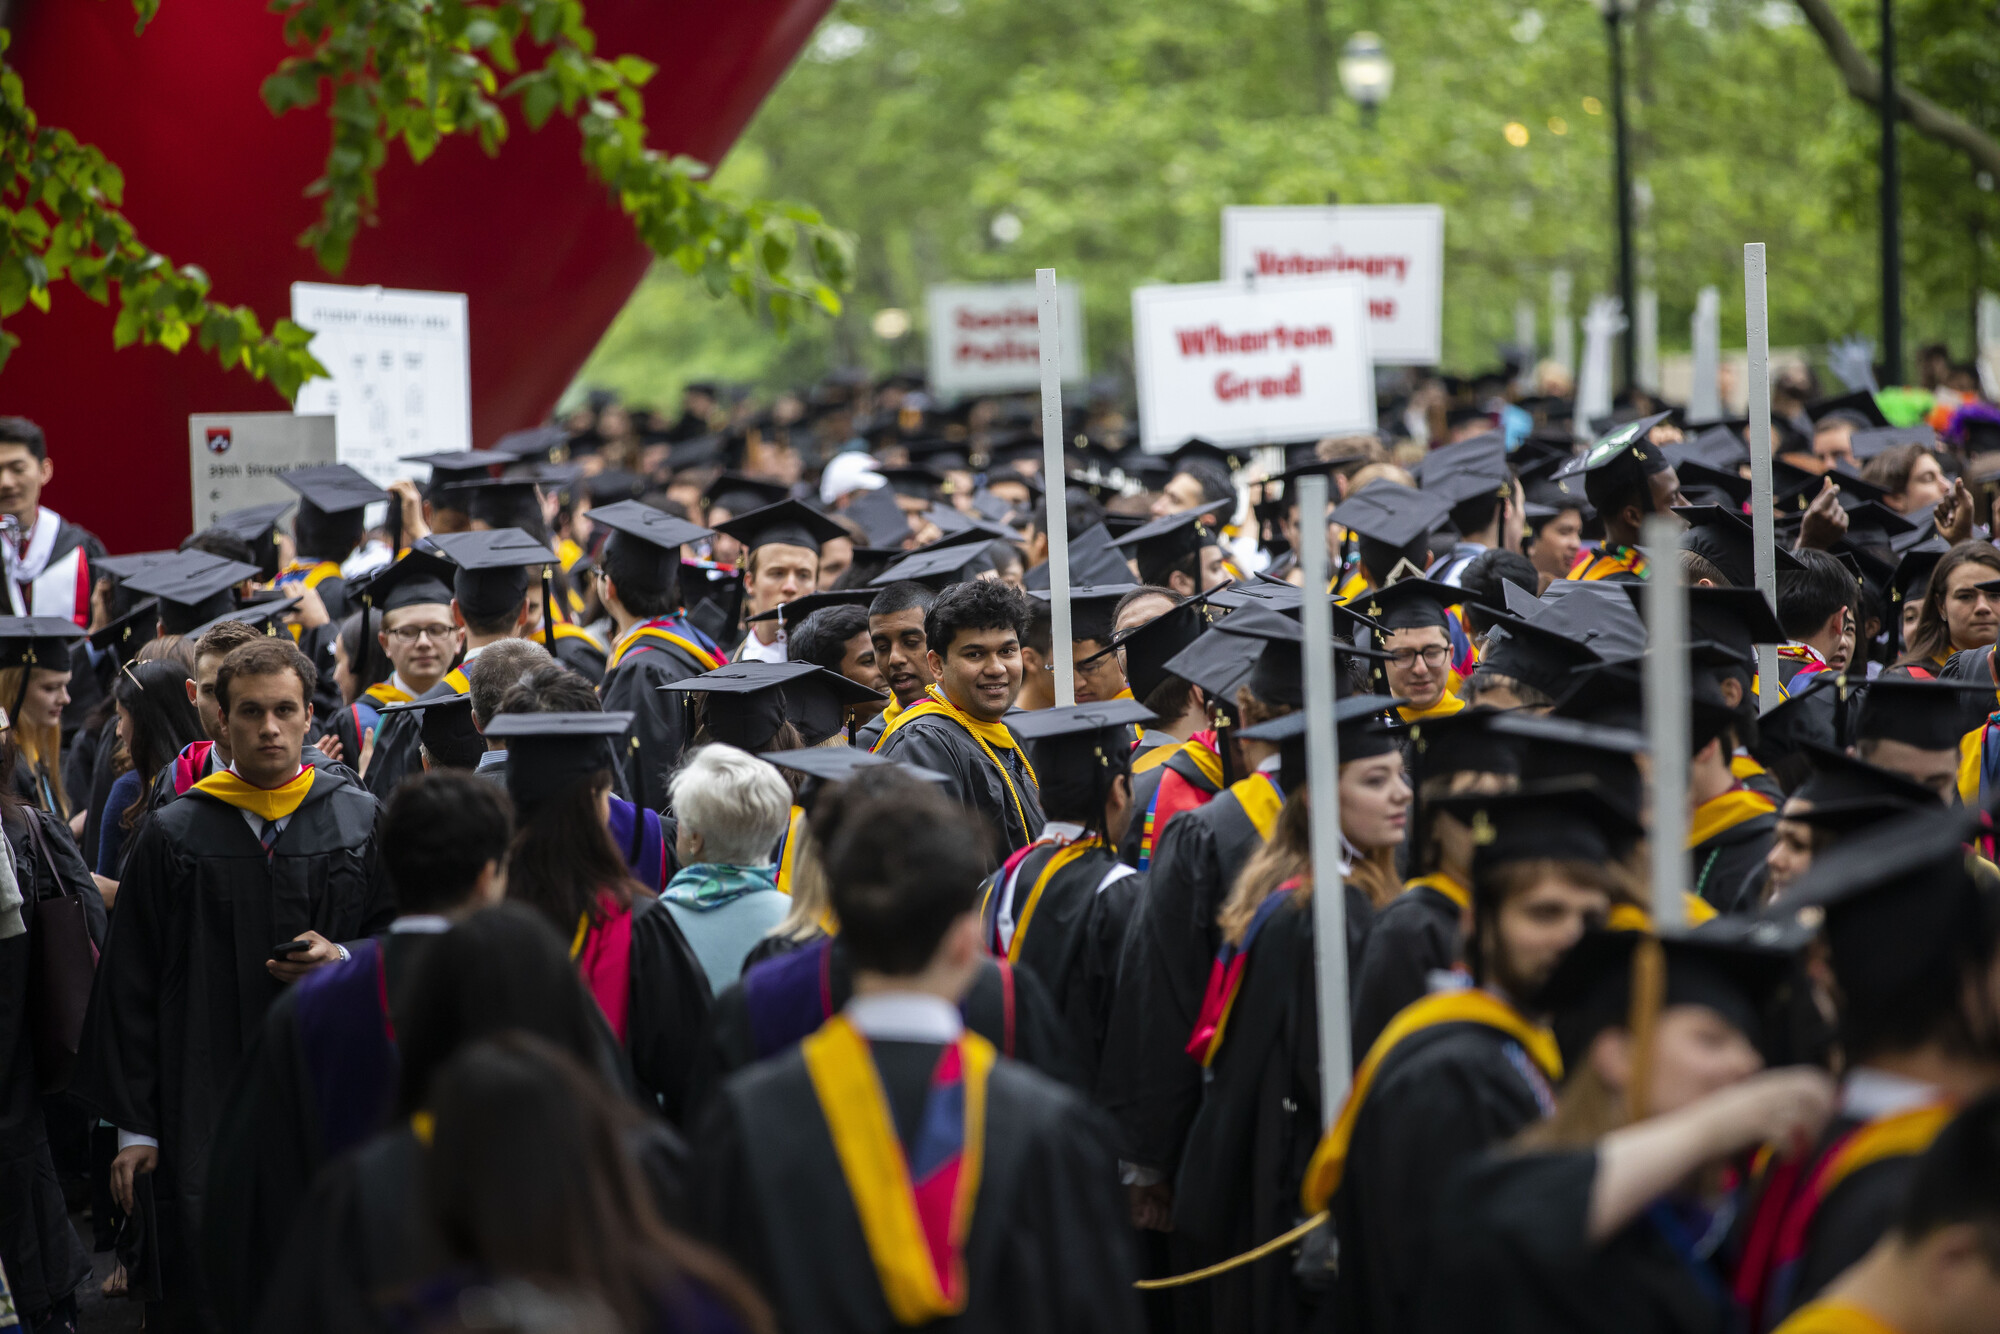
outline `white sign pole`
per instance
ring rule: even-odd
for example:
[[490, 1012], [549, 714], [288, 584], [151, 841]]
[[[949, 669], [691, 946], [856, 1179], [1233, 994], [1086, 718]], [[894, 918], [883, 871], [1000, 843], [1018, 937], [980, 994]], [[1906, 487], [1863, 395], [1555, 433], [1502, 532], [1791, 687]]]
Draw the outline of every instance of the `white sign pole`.
[[1551, 359], [1573, 380], [1577, 372], [1574, 354], [1574, 332], [1570, 310], [1571, 292], [1571, 276], [1567, 270], [1557, 270], [1550, 275]]
[[[1765, 244], [1752, 242], [1744, 246], [1749, 399], [1748, 408], [1752, 478], [1754, 584], [1775, 609], [1778, 603], [1775, 574], [1775, 513], [1773, 500], [1771, 403], [1769, 373], [1769, 342]], [[1768, 712], [1780, 700], [1777, 645], [1758, 645], [1760, 713]]]
[[1706, 286], [1699, 290], [1692, 322], [1693, 376], [1686, 418], [1692, 425], [1720, 421], [1725, 415], [1720, 397], [1719, 370], [1720, 359], [1719, 292], [1714, 286]]
[[1641, 538], [1649, 570], [1643, 597], [1650, 638], [1649, 650], [1642, 660], [1643, 695], [1650, 753], [1651, 817], [1649, 836], [1653, 919], [1657, 929], [1685, 926], [1685, 889], [1688, 877], [1687, 806], [1689, 755], [1688, 665], [1684, 574], [1678, 558], [1679, 526], [1670, 515], [1653, 515], [1646, 520]]
[[1658, 331], [1658, 295], [1655, 289], [1648, 287], [1640, 289], [1637, 295], [1636, 350], [1638, 387], [1650, 394], [1658, 394], [1660, 389], [1660, 369]]
[[1536, 393], [1537, 347], [1537, 325], [1535, 305], [1531, 300], [1521, 299], [1516, 302], [1514, 322], [1514, 344], [1524, 360], [1516, 380], [1516, 391], [1524, 396]]
[[1626, 326], [1618, 298], [1600, 296], [1592, 300], [1584, 322], [1585, 348], [1581, 370], [1577, 380], [1573, 424], [1574, 437], [1580, 441], [1593, 440], [1596, 433], [1591, 422], [1610, 416], [1613, 405], [1612, 380], [1612, 341]]
[[1066, 474], [1063, 461], [1064, 427], [1061, 391], [1061, 353], [1060, 302], [1054, 269], [1036, 270], [1044, 459], [1045, 521], [1049, 547], [1048, 558], [1056, 700], [1058, 708], [1075, 704], [1074, 667], [1071, 651], [1071, 616], [1066, 503]]
[[1349, 1019], [1345, 903], [1340, 861], [1339, 765], [1331, 603], [1322, 591], [1330, 584], [1325, 514], [1328, 500], [1328, 479], [1322, 474], [1299, 478], [1300, 563], [1306, 595], [1302, 607], [1303, 669], [1306, 705], [1317, 992], [1321, 1055], [1322, 1108], [1324, 1123], [1331, 1125], [1345, 1101], [1351, 1078], [1352, 1057]]

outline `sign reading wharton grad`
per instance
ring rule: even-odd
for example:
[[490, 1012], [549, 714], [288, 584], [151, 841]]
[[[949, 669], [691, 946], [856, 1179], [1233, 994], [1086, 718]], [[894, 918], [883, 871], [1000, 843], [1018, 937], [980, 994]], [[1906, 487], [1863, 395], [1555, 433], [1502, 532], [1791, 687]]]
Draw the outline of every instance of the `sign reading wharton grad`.
[[1374, 362], [1392, 365], [1435, 365], [1440, 362], [1444, 211], [1437, 205], [1393, 205], [1389, 206], [1294, 206], [1224, 207], [1222, 219], [1222, 276], [1224, 281], [1253, 283], [1351, 275], [1365, 280], [1368, 292]]
[[1376, 423], [1367, 293], [1353, 278], [1329, 278], [1247, 288], [1238, 282], [1144, 287], [1133, 291], [1134, 340], [1142, 447], [1148, 453], [1166, 453], [1193, 436], [1221, 445], [1295, 442], [1337, 433], [1373, 431]]
[[[956, 284], [931, 286], [927, 291], [929, 387], [934, 394], [946, 397], [1039, 389], [1038, 295], [1034, 282], [1008, 284]], [[1065, 382], [1079, 382], [1086, 377], [1081, 289], [1074, 283], [1057, 283], [1061, 344], [1060, 375]]]
[[278, 479], [292, 469], [336, 463], [335, 418], [329, 415], [299, 415], [278, 411], [245, 413], [193, 414], [189, 417], [191, 494], [194, 532], [208, 528], [219, 514], [253, 505], [296, 500], [296, 494]]
[[300, 390], [294, 409], [301, 414], [332, 413], [337, 419], [338, 458], [381, 484], [414, 474], [412, 466], [398, 461], [406, 455], [471, 449], [467, 299], [464, 295], [296, 282], [292, 287], [292, 318], [315, 335], [310, 348], [331, 377], [307, 382]]

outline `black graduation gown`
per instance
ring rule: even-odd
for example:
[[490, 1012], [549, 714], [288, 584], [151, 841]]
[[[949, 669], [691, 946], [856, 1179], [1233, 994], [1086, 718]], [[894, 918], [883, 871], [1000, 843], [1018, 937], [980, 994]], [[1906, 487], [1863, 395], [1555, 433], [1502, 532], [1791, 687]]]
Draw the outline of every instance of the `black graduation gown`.
[[[608, 654], [588, 635], [583, 633], [563, 633], [564, 627], [559, 627], [554, 642], [553, 655], [560, 664], [583, 676], [594, 685], [600, 685], [604, 677]], [[541, 635], [535, 634], [534, 639], [541, 643]]]
[[1721, 913], [1744, 911], [1746, 906], [1737, 901], [1757, 868], [1763, 864], [1775, 835], [1777, 817], [1774, 811], [1764, 811], [1718, 831], [1692, 848], [1692, 888]]
[[[421, 710], [383, 714], [377, 727], [375, 742], [365, 780], [368, 790], [384, 803], [405, 779], [423, 771], [421, 748]], [[455, 666], [449, 674], [416, 698], [425, 700], [444, 698], [464, 693], [462, 666]], [[347, 757], [350, 761], [358, 757], [358, 751]]]
[[[745, 970], [744, 979], [730, 985], [716, 998], [697, 1073], [696, 1110], [733, 1072], [792, 1048], [852, 997], [852, 967], [836, 936], [801, 943]], [[1083, 1088], [1082, 1073], [1055, 1004], [1037, 977], [1022, 970], [1004, 969], [998, 961], [985, 960], [960, 1008], [966, 1026], [992, 1043], [997, 1050], [1067, 1084]], [[751, 983], [766, 993], [753, 1003], [744, 987], [753, 972], [768, 968]]]
[[1211, 964], [1221, 944], [1217, 915], [1240, 870], [1264, 840], [1234, 793], [1226, 791], [1207, 804], [1174, 818], [1158, 844], [1125, 937], [1102, 1062], [1119, 1073], [1119, 1081], [1103, 1080], [1098, 1093], [1120, 1126], [1124, 1159], [1172, 1175], [1200, 1099], [1201, 1069], [1184, 1051], [1199, 1013]]
[[[989, 1076], [983, 1167], [965, 1254], [969, 1300], [966, 1312], [925, 1325], [929, 1330], [1064, 1334], [1069, 1331], [1137, 1330], [1140, 1322], [1131, 1245], [1109, 1128], [1080, 1095], [1016, 1062], [1000, 1059]], [[700, 1230], [757, 1280], [789, 1334], [888, 1334], [901, 1328], [891, 1317], [802, 1055], [796, 1049], [732, 1076], [706, 1108], [696, 1136], [692, 1198]], [[930, 1043], [874, 1043], [877, 1067], [900, 1135], [909, 1140], [941, 1048]]]
[[1721, 1277], [1711, 1266], [1682, 1258], [1648, 1213], [1594, 1248], [1585, 1239], [1590, 1195], [1599, 1162], [1594, 1148], [1580, 1150], [1530, 1153], [1494, 1152], [1464, 1166], [1448, 1187], [1437, 1220], [1435, 1261], [1423, 1309], [1421, 1334], [1603, 1334], [1726, 1334], [1733, 1326]]
[[[65, 771], [65, 785], [73, 803], [87, 798], [87, 815], [78, 850], [85, 853], [85, 863], [95, 867], [106, 819], [115, 822], [122, 818], [123, 811], [106, 811], [112, 787], [121, 775], [115, 759], [118, 746], [115, 726], [105, 726], [89, 740], [96, 757], [88, 766], [80, 766], [74, 777], [71, 771]], [[74, 779], [82, 777], [83, 769], [88, 769], [88, 782], [80, 787]]]
[[[1109, 848], [1091, 848], [1050, 877], [1014, 954], [1018, 973], [1034, 975], [1047, 990], [1069, 1034], [1069, 1049], [1079, 1064], [1085, 1088], [1094, 1088], [1115, 985], [1116, 951], [1122, 939], [1125, 918], [1140, 889], [1123, 882], [1143, 878], [1132, 872], [1105, 886], [1105, 877], [1118, 862]], [[1053, 846], [1029, 854], [1017, 869], [1011, 914], [1018, 925], [1028, 893], [1056, 850]], [[990, 946], [998, 897], [987, 900], [986, 935]], [[1110, 889], [1123, 886], [1115, 897]]]
[[615, 667], [606, 669], [599, 690], [606, 712], [633, 712], [635, 716], [622, 751], [624, 795], [647, 810], [664, 811], [669, 807], [668, 781], [678, 765], [687, 737], [683, 713], [689, 696], [660, 688], [702, 674], [708, 670], [684, 651], [651, 638], [642, 638], [628, 650]]
[[1396, 1014], [1428, 993], [1430, 974], [1454, 967], [1461, 954], [1461, 910], [1446, 894], [1432, 886], [1412, 883], [1376, 915], [1355, 976], [1352, 1051], [1357, 1066]]
[[[1221, 1046], [1206, 1072], [1200, 1109], [1190, 1129], [1174, 1189], [1174, 1230], [1190, 1263], [1201, 1266], [1237, 1255], [1284, 1233], [1301, 1221], [1300, 1185], [1323, 1130], [1313, 915], [1309, 900], [1277, 907], [1252, 944]], [[1282, 1334], [1307, 1327], [1321, 1299], [1292, 1277], [1298, 1245], [1204, 1282], [1194, 1291], [1209, 1304], [1207, 1328], [1217, 1334]], [[1372, 910], [1364, 893], [1350, 884], [1345, 889], [1350, 976], [1368, 936]]]
[[677, 1125], [683, 1124], [693, 1108], [693, 1087], [713, 1000], [707, 976], [672, 915], [655, 898], [634, 896], [630, 963], [630, 981], [625, 1042], [641, 1101]]
[[[950, 718], [933, 713], [903, 724], [883, 740], [880, 755], [948, 775], [944, 789], [960, 803], [984, 818], [998, 836], [997, 855], [991, 860], [994, 865], [1038, 836], [1046, 818], [1041, 808], [1036, 783], [1030, 779], [1019, 749], [996, 748], [993, 753], [1007, 769], [1012, 794], [984, 750], [966, 729]], [[1017, 813], [1014, 799], [1017, 795], [1021, 806]]]
[[[1144, 837], [1147, 814], [1153, 810], [1154, 802], [1162, 783], [1169, 772], [1175, 773], [1199, 790], [1212, 796], [1220, 789], [1186, 753], [1176, 753], [1161, 764], [1132, 777], [1132, 819], [1119, 846], [1119, 856], [1127, 865], [1138, 866]], [[1155, 844], [1165, 831], [1156, 821], [1155, 828]]]
[[213, 1137], [235, 1069], [283, 986], [264, 967], [271, 946], [309, 929], [336, 942], [358, 941], [393, 917], [392, 896], [377, 867], [373, 836], [376, 802], [333, 769], [323, 769], [267, 856], [240, 809], [196, 789], [157, 810], [137, 836], [121, 884], [116, 919], [101, 960], [87, 1018], [75, 1092], [113, 1126], [157, 1138], [161, 1153], [155, 1181], [163, 1260], [172, 1299], [187, 1299], [200, 1291], [194, 1256]]
[[[22, 916], [27, 932], [0, 941], [0, 1259], [19, 1314], [35, 1315], [71, 1294], [91, 1273], [90, 1258], [73, 1230], [50, 1150], [35, 1056], [30, 1004], [36, 937], [34, 903], [67, 891], [81, 897], [94, 940], [104, 940], [105, 910], [98, 892], [57, 819], [39, 812], [15, 812], [5, 816], [4, 829], [23, 899]], [[39, 819], [55, 873], [36, 855], [24, 820]]]
[[[384, 1334], [392, 1328], [381, 1308], [401, 1297], [409, 1286], [448, 1268], [446, 1249], [429, 1224], [422, 1193], [424, 1151], [407, 1125], [396, 1125], [321, 1170], [302, 1202], [275, 1269], [270, 1273], [254, 1328], [264, 1334]], [[678, 1228], [688, 1227], [686, 1143], [669, 1127], [649, 1119], [629, 1132], [627, 1142], [662, 1218]]]
[[[218, 1122], [210, 1170], [203, 1243], [206, 1275], [217, 1315], [225, 1331], [248, 1329], [257, 1314], [266, 1281], [281, 1254], [295, 1215], [317, 1172], [329, 1159], [380, 1132], [388, 1121], [397, 1083], [392, 1033], [406, 1029], [412, 977], [429, 947], [440, 937], [434, 933], [383, 933], [374, 943], [376, 950], [335, 968], [354, 971], [351, 984], [317, 991], [301, 1016], [301, 988], [289, 987], [271, 1005], [240, 1069]], [[386, 1016], [379, 1001], [385, 991], [389, 1002]], [[335, 979], [314, 975], [321, 985]]]
[[1531, 1082], [1532, 1063], [1515, 1039], [1494, 1028], [1474, 1022], [1449, 1022], [1416, 1031], [1392, 1049], [1379, 1066], [1355, 1121], [1342, 1181], [1330, 1204], [1341, 1257], [1331, 1325], [1343, 1334], [1407, 1334], [1416, 1327], [1423, 1290], [1433, 1280], [1440, 1206], [1453, 1169], [1540, 1119], [1553, 1104], [1551, 1089]]

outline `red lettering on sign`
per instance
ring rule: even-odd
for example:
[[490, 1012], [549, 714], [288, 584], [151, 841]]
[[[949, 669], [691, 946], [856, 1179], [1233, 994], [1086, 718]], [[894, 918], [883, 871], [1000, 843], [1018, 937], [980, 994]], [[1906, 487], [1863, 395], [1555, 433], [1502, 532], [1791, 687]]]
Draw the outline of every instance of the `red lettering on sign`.
[[1202, 328], [1176, 330], [1175, 334], [1182, 356], [1240, 354], [1333, 346], [1335, 341], [1332, 329], [1324, 325], [1306, 327], [1277, 325], [1269, 329], [1230, 333], [1212, 323]]
[[1009, 308], [997, 311], [990, 311], [961, 308], [957, 311], [955, 322], [957, 328], [968, 331], [1011, 330], [1033, 330], [1038, 328], [1038, 312], [1032, 308]]
[[1298, 397], [1303, 393], [1302, 367], [1295, 363], [1288, 374], [1282, 377], [1243, 377], [1228, 371], [1218, 372], [1213, 383], [1214, 392], [1220, 401], [1229, 402], [1259, 398]]
[[1375, 278], [1393, 276], [1397, 282], [1406, 281], [1410, 258], [1405, 255], [1348, 255], [1340, 246], [1325, 254], [1280, 253], [1272, 250], [1258, 250], [1253, 253], [1258, 276], [1306, 276], [1333, 273], [1356, 273]]
[[1392, 298], [1371, 298], [1369, 303], [1371, 318], [1375, 320], [1385, 320], [1394, 319], [1396, 312], [1396, 301]]
[[953, 360], [960, 363], [1003, 364], [1021, 362], [1033, 363], [1039, 361], [1038, 345], [1018, 341], [1011, 337], [1006, 337], [997, 342], [981, 342], [962, 341], [953, 348]]

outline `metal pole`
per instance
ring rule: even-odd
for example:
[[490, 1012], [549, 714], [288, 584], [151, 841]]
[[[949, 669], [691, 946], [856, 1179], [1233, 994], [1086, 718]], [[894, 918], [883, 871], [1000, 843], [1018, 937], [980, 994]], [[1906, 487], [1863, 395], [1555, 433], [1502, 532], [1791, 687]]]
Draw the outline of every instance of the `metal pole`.
[[1650, 757], [1651, 809], [1649, 841], [1653, 920], [1657, 929], [1685, 926], [1685, 891], [1688, 878], [1687, 804], [1690, 739], [1685, 575], [1678, 559], [1678, 526], [1669, 515], [1652, 515], [1645, 522], [1641, 537], [1649, 569], [1643, 596], [1650, 637], [1649, 649], [1641, 663]]
[[1885, 386], [1903, 382], [1903, 338], [1900, 290], [1900, 179], [1897, 144], [1898, 97], [1895, 78], [1895, 38], [1893, 0], [1880, 0], [1880, 47], [1881, 87], [1880, 110], [1882, 143], [1880, 172], [1883, 361]]
[[[1775, 573], [1775, 513], [1772, 492], [1772, 434], [1769, 371], [1769, 342], [1765, 244], [1749, 243], [1744, 246], [1744, 260], [1748, 370], [1748, 416], [1753, 490], [1752, 494], [1753, 550], [1755, 585], [1775, 610], [1778, 604]], [[1758, 645], [1759, 713], [1767, 712], [1780, 700], [1777, 645]]]
[[1328, 480], [1323, 474], [1299, 478], [1299, 553], [1303, 581], [1302, 644], [1307, 720], [1308, 781], [1310, 790], [1314, 921], [1323, 1119], [1330, 1126], [1344, 1103], [1351, 1079], [1352, 1060], [1349, 1013], [1344, 891], [1342, 878], [1338, 774], [1339, 765], [1331, 604], [1321, 591], [1329, 587], [1329, 558], [1324, 517], [1328, 499]]
[[[1617, 2], [1606, 10], [1611, 58], [1611, 86], [1614, 114], [1615, 144], [1615, 180], [1619, 250], [1619, 290], [1622, 308], [1630, 319], [1637, 311], [1634, 289], [1635, 272], [1626, 104], [1623, 67], [1621, 10]], [[1628, 390], [1636, 384], [1636, 340], [1630, 325], [1621, 344], [1621, 365], [1623, 384]]]
[[1059, 305], [1054, 269], [1036, 270], [1038, 298], [1038, 340], [1040, 361], [1046, 522], [1051, 605], [1052, 637], [1057, 707], [1069, 707], [1075, 703], [1074, 666], [1071, 650], [1071, 618], [1066, 501], [1066, 475], [1063, 461], [1064, 429], [1061, 395]]

